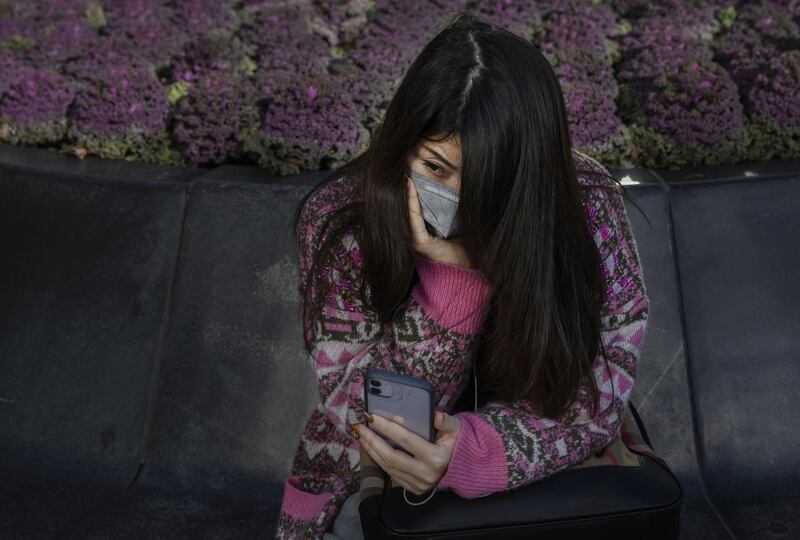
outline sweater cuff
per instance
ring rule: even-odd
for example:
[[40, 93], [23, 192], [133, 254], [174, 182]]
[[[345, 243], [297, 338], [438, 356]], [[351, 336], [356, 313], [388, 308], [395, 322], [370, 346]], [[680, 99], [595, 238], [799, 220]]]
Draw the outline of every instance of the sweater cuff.
[[425, 311], [439, 324], [449, 330], [465, 334], [476, 334], [482, 329], [493, 288], [491, 284], [478, 270], [433, 260], [416, 253], [415, 258], [419, 281], [410, 293], [422, 306]]
[[300, 476], [292, 476], [285, 482], [283, 499], [281, 510], [296, 520], [300, 520], [304, 521], [317, 518], [321, 513], [324, 507], [333, 496], [333, 494], [327, 491], [315, 494], [304, 491], [299, 488]]
[[476, 414], [463, 411], [455, 414], [462, 420], [462, 426], [457, 438], [447, 470], [438, 483], [437, 490], [451, 490], [458, 495], [465, 498], [475, 498], [486, 494], [505, 490], [508, 483], [508, 466], [505, 455], [505, 446], [500, 435], [494, 427]]

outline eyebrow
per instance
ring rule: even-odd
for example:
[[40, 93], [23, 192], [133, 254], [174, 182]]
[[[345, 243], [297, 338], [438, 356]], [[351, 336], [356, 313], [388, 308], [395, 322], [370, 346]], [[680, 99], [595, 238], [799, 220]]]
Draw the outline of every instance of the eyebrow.
[[438, 158], [441, 160], [454, 171], [457, 171], [460, 170], [447, 160], [440, 154], [431, 148], [426, 145], [423, 145], [423, 147], [433, 154]]

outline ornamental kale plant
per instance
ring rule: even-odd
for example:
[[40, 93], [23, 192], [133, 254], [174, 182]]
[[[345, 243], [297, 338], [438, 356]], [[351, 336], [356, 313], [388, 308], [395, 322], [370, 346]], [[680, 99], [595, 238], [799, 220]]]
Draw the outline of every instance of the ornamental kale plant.
[[562, 89], [564, 93], [570, 127], [570, 133], [573, 146], [579, 149], [595, 148], [597, 153], [613, 152], [612, 144], [622, 137], [622, 122], [615, 113], [615, 105], [608, 92], [597, 86], [584, 81], [575, 80], [562, 82]]
[[465, 2], [461, 0], [446, 1], [439, 3], [408, 0], [398, 0], [382, 3], [372, 15], [372, 22], [365, 28], [361, 37], [355, 41], [346, 58], [337, 68], [354, 88], [353, 100], [362, 116], [365, 127], [372, 131], [381, 120], [383, 113], [403, 74], [419, 51], [454, 11], [462, 8]]
[[211, 33], [230, 37], [237, 27], [238, 23], [235, 7], [236, 2], [229, 0], [173, 0], [169, 23], [176, 28], [181, 28], [190, 36], [205, 35]]
[[202, 166], [251, 162], [279, 175], [334, 167], [358, 154], [380, 123], [391, 96], [413, 58], [450, 17], [463, 10], [534, 43], [552, 65], [561, 83], [573, 146], [608, 165], [666, 167], [774, 157], [800, 158], [798, 58], [800, 51], [800, 0], [787, 0], [423, 0], [0, 0], [0, 142], [51, 146], [81, 157], [92, 154], [107, 158]]
[[800, 43], [800, 26], [792, 17], [797, 18], [797, 12], [777, 1], [764, 0], [744, 5], [735, 15], [729, 26], [714, 45], [716, 60], [727, 69], [735, 82], [747, 117], [747, 128], [750, 145], [747, 156], [753, 159], [768, 159], [772, 157], [790, 158], [800, 156], [800, 118], [795, 111], [798, 104], [797, 54]]
[[481, 0], [474, 3], [471, 8], [474, 14], [491, 23], [501, 27], [534, 42], [540, 41], [542, 33], [542, 14], [539, 6], [535, 4], [510, 0], [497, 1], [493, 0]]
[[0, 97], [19, 73], [28, 68], [33, 68], [34, 66], [21, 57], [16, 51], [8, 48], [0, 48], [0, 72], [3, 76], [0, 79]]
[[0, 50], [13, 50], [20, 58], [24, 58], [38, 67], [53, 67], [57, 69], [59, 64], [89, 48], [91, 42], [97, 35], [96, 29], [90, 26], [86, 20], [67, 11], [64, 16], [52, 17], [46, 16], [38, 10], [33, 10], [30, 18], [16, 17], [0, 17]]
[[168, 106], [165, 89], [149, 69], [125, 66], [106, 65], [94, 72], [85, 74], [86, 78], [75, 98], [70, 126], [70, 135], [74, 138], [76, 147], [96, 155], [113, 159], [131, 159], [156, 163], [179, 163], [166, 131], [166, 121]]
[[786, 50], [796, 49], [800, 44], [800, 28], [796, 22], [791, 19], [790, 15], [784, 7], [770, 0], [763, 0], [759, 2], [745, 4], [740, 10], [737, 19], [740, 23], [758, 34], [766, 44], [774, 45], [777, 49]]
[[103, 4], [106, 18], [105, 33], [110, 39], [112, 48], [126, 56], [143, 60], [157, 68], [168, 64], [172, 55], [176, 54], [188, 38], [186, 26], [174, 26], [175, 14], [171, 5], [159, 0], [115, 0]]
[[252, 57], [261, 70], [271, 70], [289, 73], [312, 73], [325, 74], [330, 60], [329, 46], [321, 36], [312, 32], [309, 27], [308, 18], [313, 14], [308, 6], [297, 4], [287, 4], [266, 2], [246, 9], [246, 21], [239, 30], [239, 34], [243, 41], [248, 56]]
[[740, 160], [747, 156], [748, 132], [745, 128], [742, 103], [735, 83], [728, 72], [714, 61], [709, 42], [722, 25], [713, 19], [724, 11], [720, 5], [692, 5], [687, 3], [668, 13], [662, 4], [644, 11], [621, 40], [621, 60], [616, 67], [621, 87], [618, 103], [621, 116], [630, 130], [632, 144], [641, 164], [653, 167], [671, 167]]
[[246, 75], [232, 71], [214, 70], [209, 72], [195, 84], [191, 85], [186, 96], [180, 98], [176, 105], [174, 115], [173, 138], [177, 144], [183, 158], [190, 163], [200, 165], [220, 164], [240, 149], [246, 126], [258, 125], [258, 113], [252, 81]]
[[215, 35], [201, 34], [189, 41], [179, 53], [174, 56], [171, 74], [166, 78], [170, 85], [181, 82], [186, 83], [195, 83], [200, 81], [204, 78], [220, 71], [237, 71], [248, 73], [252, 71], [254, 64], [252, 60], [246, 56], [238, 39]]
[[20, 70], [10, 81], [3, 92], [3, 98], [0, 102], [0, 131], [3, 135], [3, 140], [17, 144], [35, 144], [41, 142], [58, 142], [66, 133], [66, 108], [73, 102], [76, 91], [76, 84], [51, 70], [29, 67]]
[[735, 156], [740, 159], [746, 156], [747, 141], [742, 107], [735, 84], [723, 68], [714, 62], [693, 61], [686, 65], [680, 65], [656, 78], [652, 90], [647, 93], [644, 106], [648, 124], [632, 126], [634, 137], [648, 148], [647, 162], [656, 167], [662, 167], [669, 163], [683, 165], [696, 165], [700, 163], [721, 163]]
[[344, 52], [341, 46], [351, 43], [361, 34], [368, 21], [368, 14], [373, 3], [372, 0], [348, 0], [333, 2], [326, 0], [313, 0], [315, 11], [309, 21], [311, 30], [324, 38], [331, 47], [338, 48], [330, 53], [335, 56]]
[[362, 150], [368, 136], [367, 131], [350, 121], [357, 113], [343, 80], [334, 77], [312, 74], [287, 74], [283, 72], [256, 73], [257, 89], [261, 98], [259, 102], [261, 113], [260, 122], [251, 124], [242, 135], [244, 155], [250, 157], [273, 174], [285, 175], [298, 173], [302, 169], [338, 168], [349, 157]]
[[619, 165], [623, 157], [629, 153], [629, 137], [624, 126], [616, 113], [615, 100], [618, 94], [618, 86], [614, 78], [612, 63], [619, 53], [613, 38], [621, 32], [616, 25], [614, 13], [606, 6], [571, 1], [549, 6], [543, 21], [543, 40], [537, 45], [554, 68], [560, 80], [569, 120], [572, 143], [577, 149], [589, 153], [611, 165]]
[[800, 50], [791, 50], [782, 52], [770, 60], [765, 70], [756, 76], [754, 83], [747, 96], [746, 105], [751, 122], [750, 127], [754, 148], [751, 153], [765, 159], [776, 157], [783, 158], [796, 157], [800, 152]]

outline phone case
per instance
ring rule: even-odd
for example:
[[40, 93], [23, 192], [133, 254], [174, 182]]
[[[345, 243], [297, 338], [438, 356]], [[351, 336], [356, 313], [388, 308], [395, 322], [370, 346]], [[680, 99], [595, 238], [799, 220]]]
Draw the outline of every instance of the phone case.
[[[408, 375], [398, 374], [375, 368], [370, 368], [365, 372], [364, 397], [366, 411], [373, 415], [378, 414], [388, 419], [392, 419], [397, 416], [402, 418], [402, 422], [398, 422], [411, 431], [432, 443], [435, 439], [435, 429], [433, 423], [434, 416], [435, 388], [428, 380]], [[394, 448], [403, 449], [388, 436], [384, 436], [385, 440]]]

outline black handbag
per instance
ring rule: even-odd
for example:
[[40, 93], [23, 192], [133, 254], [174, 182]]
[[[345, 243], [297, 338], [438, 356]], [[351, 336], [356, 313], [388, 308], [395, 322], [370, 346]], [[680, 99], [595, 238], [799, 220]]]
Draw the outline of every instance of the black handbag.
[[603, 450], [581, 462], [543, 479], [514, 490], [494, 493], [469, 500], [449, 491], [436, 492], [434, 497], [423, 505], [413, 506], [405, 501], [402, 486], [392, 483], [390, 476], [373, 462], [362, 465], [361, 499], [359, 511], [364, 540], [402, 539], [458, 539], [529, 539], [620, 538], [676, 539], [679, 535], [680, 511], [684, 494], [680, 483], [666, 462], [654, 452], [644, 425], [633, 404], [629, 402], [619, 434]]

